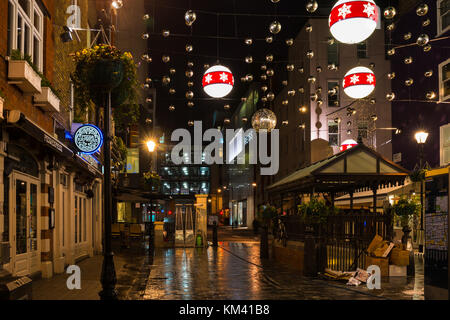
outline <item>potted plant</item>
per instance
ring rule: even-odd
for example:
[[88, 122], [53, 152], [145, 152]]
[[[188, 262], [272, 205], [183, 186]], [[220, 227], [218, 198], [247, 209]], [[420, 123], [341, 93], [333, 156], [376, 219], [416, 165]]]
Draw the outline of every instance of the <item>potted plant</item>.
[[257, 218], [260, 222], [262, 226], [261, 240], [260, 249], [260, 257], [265, 259], [269, 257], [268, 234], [268, 229], [270, 225], [273, 220], [277, 215], [277, 210], [275, 207], [268, 205], [262, 205], [257, 212]]
[[34, 64], [33, 64], [31, 56], [27, 55], [23, 55], [19, 50], [13, 50], [11, 53], [9, 62], [8, 63], [8, 78], [25, 93], [29, 93], [33, 94], [41, 92], [41, 78], [40, 73]]
[[315, 225], [327, 222], [327, 216], [338, 209], [333, 208], [326, 205], [325, 201], [316, 199], [318, 198], [313, 197], [310, 202], [302, 204], [298, 206], [298, 212], [305, 224], [310, 225]]
[[58, 91], [54, 89], [50, 81], [42, 74], [40, 74], [41, 78], [41, 92], [34, 95], [34, 105], [39, 106], [43, 108], [47, 111], [54, 112], [59, 112], [60, 110], [59, 105], [60, 107], [60, 99]]
[[138, 90], [137, 69], [136, 65], [131, 54], [127, 52], [123, 53], [113, 46], [102, 44], [88, 49], [84, 49], [73, 54], [75, 65], [75, 70], [71, 76], [75, 89], [75, 102], [83, 109], [87, 109], [91, 100], [97, 105], [103, 105], [106, 92], [111, 91], [112, 107], [118, 107], [122, 105], [126, 102], [129, 104], [136, 104], [137, 94]]
[[405, 246], [409, 237], [409, 233], [411, 232], [409, 225], [410, 218], [414, 216], [419, 213], [421, 208], [420, 204], [416, 203], [415, 201], [404, 199], [400, 199], [393, 207], [392, 209], [394, 213], [400, 220], [403, 228], [402, 230], [404, 234], [402, 238], [402, 242]]

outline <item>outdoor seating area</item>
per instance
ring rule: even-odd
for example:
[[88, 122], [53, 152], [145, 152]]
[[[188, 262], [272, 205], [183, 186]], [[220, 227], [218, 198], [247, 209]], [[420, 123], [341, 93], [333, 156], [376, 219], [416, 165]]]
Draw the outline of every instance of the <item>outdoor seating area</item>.
[[128, 236], [135, 239], [142, 239], [144, 238], [145, 230], [145, 225], [141, 224], [116, 223], [112, 225], [112, 236], [116, 238], [120, 238], [121, 234]]

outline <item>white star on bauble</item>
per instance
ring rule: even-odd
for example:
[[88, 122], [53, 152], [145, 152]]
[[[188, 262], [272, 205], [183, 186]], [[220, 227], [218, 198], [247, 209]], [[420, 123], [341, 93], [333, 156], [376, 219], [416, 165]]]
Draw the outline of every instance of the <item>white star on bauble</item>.
[[228, 75], [224, 73], [223, 72], [220, 76], [221, 81], [225, 82], [228, 81]]
[[367, 80], [371, 85], [374, 81], [374, 76], [372, 75], [368, 75], [367, 78]]
[[356, 84], [358, 81], [359, 83], [359, 76], [355, 75], [353, 75], [350, 80], [351, 83]]
[[212, 76], [213, 75], [209, 74], [205, 77], [205, 82], [209, 84], [212, 80]]
[[338, 9], [339, 13], [338, 16], [342, 16], [344, 20], [346, 17], [346, 15], [351, 14], [351, 5], [347, 5], [345, 4], [340, 8]]
[[345, 87], [345, 78], [343, 81], [343, 87]]
[[364, 8], [363, 12], [367, 14], [369, 18], [370, 17], [373, 15], [375, 15], [375, 7], [373, 5], [369, 4], [364, 4]]

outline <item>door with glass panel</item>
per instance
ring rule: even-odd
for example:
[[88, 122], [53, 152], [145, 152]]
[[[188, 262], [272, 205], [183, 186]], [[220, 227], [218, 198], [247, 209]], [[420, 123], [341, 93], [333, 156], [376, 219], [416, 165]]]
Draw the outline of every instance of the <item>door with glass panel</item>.
[[40, 228], [39, 223], [39, 187], [38, 189], [39, 180], [23, 174], [17, 173], [13, 173], [10, 182], [10, 212], [12, 212], [12, 219], [10, 219], [10, 240], [12, 248], [12, 260], [13, 274], [21, 276], [33, 273], [40, 270], [39, 233]]

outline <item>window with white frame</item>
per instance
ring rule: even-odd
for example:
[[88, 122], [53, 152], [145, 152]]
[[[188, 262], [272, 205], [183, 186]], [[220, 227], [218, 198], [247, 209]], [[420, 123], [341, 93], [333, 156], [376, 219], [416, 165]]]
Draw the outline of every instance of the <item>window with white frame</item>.
[[438, 0], [437, 3], [437, 26], [438, 30], [437, 34], [438, 36], [450, 30], [450, 0]]
[[24, 55], [30, 56], [33, 63], [42, 72], [43, 64], [43, 50], [44, 16], [37, 3], [36, 0], [8, 0], [8, 49], [10, 54], [12, 50], [18, 50]]
[[450, 164], [450, 123], [448, 124], [440, 127], [440, 165], [443, 166]]
[[368, 58], [368, 46], [367, 41], [363, 41], [365, 42], [358, 43], [357, 46], [357, 58], [359, 59], [363, 59]]
[[439, 100], [441, 101], [445, 101], [449, 99], [450, 99], [450, 58], [440, 64], [439, 65]]

